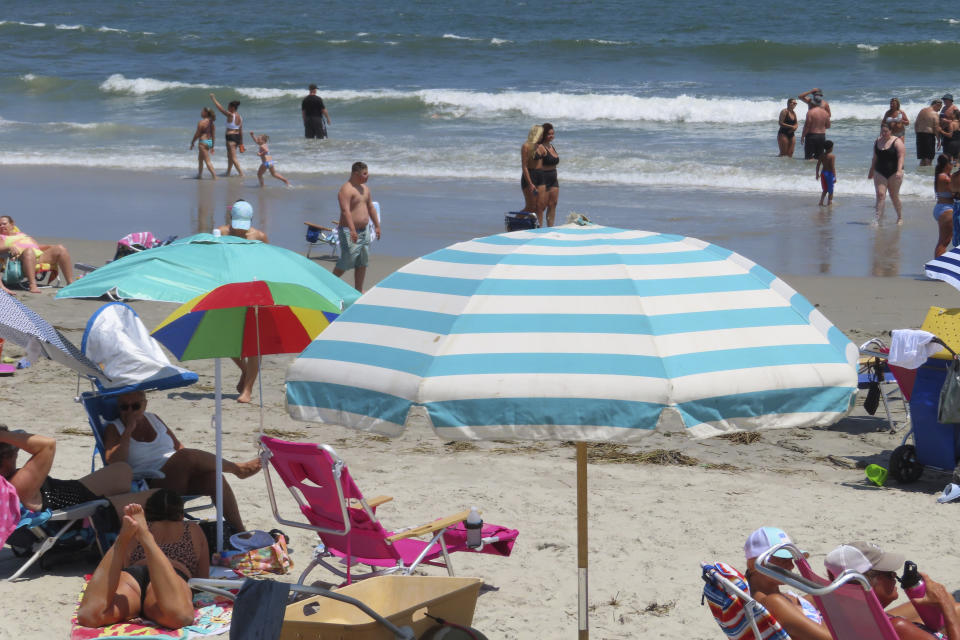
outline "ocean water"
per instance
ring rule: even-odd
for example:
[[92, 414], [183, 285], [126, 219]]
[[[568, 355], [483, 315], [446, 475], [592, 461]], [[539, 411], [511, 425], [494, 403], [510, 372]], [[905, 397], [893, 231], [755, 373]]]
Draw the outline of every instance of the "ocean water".
[[[832, 105], [840, 193], [870, 196], [873, 185], [866, 180], [871, 144], [890, 97], [898, 96], [911, 119], [932, 97], [960, 90], [946, 71], [960, 37], [960, 9], [943, 8], [933, 17], [888, 0], [840, 2], [808, 11], [752, 0], [704, 2], [684, 0], [660, 4], [615, 0], [557, 3], [426, 1], [381, 3], [212, 1], [194, 4], [116, 0], [80, 3], [51, 0], [40, 3], [3, 3], [0, 15], [0, 165], [56, 165], [131, 169], [189, 176], [196, 169], [196, 154], [187, 150], [200, 112], [212, 90], [223, 103], [238, 98], [247, 131], [267, 132], [280, 170], [289, 174], [344, 174], [353, 160], [366, 160], [374, 175], [425, 178], [478, 178], [501, 181], [519, 194], [519, 148], [531, 124], [550, 120], [557, 127], [560, 179], [566, 189], [580, 184], [806, 194], [816, 189], [811, 165], [776, 157], [776, 118], [787, 97], [818, 86]], [[333, 120], [328, 141], [303, 140], [299, 104], [309, 82], [317, 82]], [[908, 170], [903, 192], [907, 197], [930, 198], [930, 172], [915, 172], [913, 133], [907, 136]], [[224, 167], [223, 117], [218, 115], [217, 169]], [[244, 163], [256, 167], [256, 157], [248, 151]]]

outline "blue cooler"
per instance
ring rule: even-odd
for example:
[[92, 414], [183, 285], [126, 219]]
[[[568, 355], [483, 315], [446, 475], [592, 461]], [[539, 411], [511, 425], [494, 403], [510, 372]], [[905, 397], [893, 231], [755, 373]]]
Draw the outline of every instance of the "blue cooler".
[[507, 212], [505, 215], [505, 228], [507, 232], [535, 229], [538, 228], [538, 220], [535, 213], [522, 212]]
[[919, 464], [950, 471], [954, 468], [960, 455], [960, 423], [943, 424], [937, 421], [939, 397], [951, 360], [931, 357], [918, 369], [909, 404], [911, 415], [913, 436], [916, 449], [916, 460]]

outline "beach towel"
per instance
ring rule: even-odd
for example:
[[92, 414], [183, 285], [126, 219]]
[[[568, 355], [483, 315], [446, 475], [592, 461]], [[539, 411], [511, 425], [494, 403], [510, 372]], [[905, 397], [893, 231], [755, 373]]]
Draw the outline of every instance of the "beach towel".
[[128, 638], [165, 640], [174, 639], [186, 640], [223, 634], [229, 632], [233, 610], [233, 602], [225, 597], [203, 592], [196, 593], [193, 600], [195, 611], [194, 623], [190, 626], [175, 630], [161, 627], [143, 618], [99, 628], [84, 627], [78, 624], [76, 612], [90, 576], [86, 575], [71, 620], [71, 631], [70, 640], [90, 640], [96, 638]]
[[[756, 621], [762, 638], [756, 638], [744, 607], [749, 605], [738, 597], [727, 593], [719, 584], [709, 581], [704, 586], [703, 595], [716, 621], [727, 637], [733, 640], [789, 640], [788, 634], [765, 608], [758, 603], [754, 602]], [[749, 593], [749, 587], [746, 580], [738, 570], [724, 562], [717, 562], [712, 565], [706, 565], [707, 569], [713, 568], [722, 576], [731, 582], [743, 592]]]
[[11, 533], [16, 529], [20, 520], [20, 505], [18, 495], [14, 486], [0, 475], [0, 547], [2, 547]]
[[890, 350], [888, 357], [888, 363], [907, 369], [916, 369], [925, 363], [928, 358], [942, 349], [941, 345], [931, 342], [936, 336], [929, 332], [921, 330], [904, 329], [892, 331]]

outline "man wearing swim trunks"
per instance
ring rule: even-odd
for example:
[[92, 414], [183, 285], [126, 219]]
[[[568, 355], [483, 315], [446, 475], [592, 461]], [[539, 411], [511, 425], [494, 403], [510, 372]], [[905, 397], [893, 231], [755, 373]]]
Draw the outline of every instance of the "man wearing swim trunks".
[[829, 107], [818, 88], [797, 96], [809, 105], [801, 137], [801, 142], [804, 146], [804, 156], [806, 160], [818, 159], [823, 152], [826, 130], [831, 127]]
[[338, 199], [340, 210], [339, 228], [338, 230], [341, 255], [332, 273], [338, 277], [352, 268], [355, 272], [355, 288], [362, 293], [364, 279], [369, 257], [370, 230], [369, 225], [372, 220], [377, 237], [382, 238], [380, 222], [372, 200], [370, 189], [366, 186], [369, 176], [367, 164], [356, 161], [352, 166], [350, 178], [339, 190]]
[[325, 118], [326, 124], [330, 125], [330, 118], [323, 101], [317, 94], [317, 84], [309, 84], [309, 95], [303, 99], [301, 109], [306, 138], [317, 138], [322, 139], [327, 137], [327, 131], [324, 122]]
[[915, 119], [914, 124], [916, 140], [916, 155], [920, 162], [920, 166], [930, 166], [936, 154], [938, 143], [937, 134], [942, 132], [939, 126], [939, 112], [942, 105], [942, 100], [934, 99], [931, 104], [920, 111]]

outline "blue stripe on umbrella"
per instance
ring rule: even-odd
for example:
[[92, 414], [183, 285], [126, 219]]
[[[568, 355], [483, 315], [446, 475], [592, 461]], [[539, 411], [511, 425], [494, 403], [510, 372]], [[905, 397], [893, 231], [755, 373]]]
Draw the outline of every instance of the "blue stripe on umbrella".
[[780, 413], [821, 413], [835, 411], [847, 402], [851, 395], [851, 387], [808, 387], [802, 388], [780, 389], [729, 395], [699, 399], [695, 401], [675, 405], [687, 425], [763, 415], [773, 412]]
[[409, 400], [393, 395], [347, 385], [332, 384], [316, 385], [308, 381], [287, 380], [286, 391], [288, 402], [291, 406], [295, 406], [344, 411], [360, 415], [377, 415], [389, 422], [402, 425], [412, 404]]
[[651, 265], [687, 264], [725, 261], [727, 255], [699, 250], [693, 251], [680, 251], [662, 254], [618, 254], [614, 252], [580, 255], [521, 254], [517, 253], [502, 255], [453, 250], [440, 250], [426, 257], [426, 259], [439, 262], [458, 264], [491, 265], [499, 264], [525, 266], [574, 266], [578, 267], [620, 265], [640, 266]]
[[662, 404], [638, 401], [585, 398], [511, 398], [490, 398], [432, 402], [424, 404], [435, 427], [454, 427], [462, 425], [483, 426], [505, 424], [517, 426], [574, 425], [619, 424], [631, 429], [654, 429], [660, 413], [664, 408]]
[[166, 325], [153, 333], [153, 337], [169, 349], [177, 358], [181, 360], [195, 333], [198, 326], [205, 316], [205, 312], [192, 312], [180, 317], [177, 321]]

